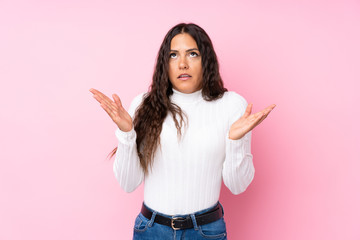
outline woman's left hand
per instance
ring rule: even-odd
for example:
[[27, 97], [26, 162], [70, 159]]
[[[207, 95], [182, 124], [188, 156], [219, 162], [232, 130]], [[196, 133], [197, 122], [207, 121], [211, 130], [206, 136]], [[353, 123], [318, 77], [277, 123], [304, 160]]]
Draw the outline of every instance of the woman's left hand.
[[229, 138], [233, 140], [237, 140], [243, 137], [243, 136], [254, 128], [264, 120], [276, 105], [274, 104], [271, 105], [259, 112], [254, 114], [251, 114], [252, 107], [252, 103], [249, 103], [242, 117], [232, 124], [229, 131]]

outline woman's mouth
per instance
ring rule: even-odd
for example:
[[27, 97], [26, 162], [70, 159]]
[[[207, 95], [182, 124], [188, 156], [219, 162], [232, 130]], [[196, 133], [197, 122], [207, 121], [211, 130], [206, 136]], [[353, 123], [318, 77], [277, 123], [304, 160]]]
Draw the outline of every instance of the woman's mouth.
[[192, 75], [187, 74], [182, 74], [178, 76], [178, 79], [183, 80], [187, 80], [192, 77], [190, 76]]

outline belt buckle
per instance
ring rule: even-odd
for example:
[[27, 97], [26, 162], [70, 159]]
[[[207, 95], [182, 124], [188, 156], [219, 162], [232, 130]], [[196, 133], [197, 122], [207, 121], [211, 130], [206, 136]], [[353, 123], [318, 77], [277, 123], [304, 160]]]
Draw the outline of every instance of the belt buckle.
[[182, 228], [175, 228], [174, 224], [174, 220], [180, 219], [184, 219], [181, 217], [173, 217], [175, 218], [171, 218], [171, 225], [172, 229], [176, 230], [180, 230]]

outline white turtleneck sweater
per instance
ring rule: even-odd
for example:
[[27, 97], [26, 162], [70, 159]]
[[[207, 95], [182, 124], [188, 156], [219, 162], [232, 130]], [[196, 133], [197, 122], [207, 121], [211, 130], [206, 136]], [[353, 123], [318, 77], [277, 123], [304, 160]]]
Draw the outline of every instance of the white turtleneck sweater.
[[[248, 102], [240, 95], [232, 91], [226, 92], [222, 98], [211, 102], [203, 100], [201, 90], [188, 94], [173, 89], [174, 93], [170, 96], [170, 100], [181, 108], [188, 118], [188, 125], [182, 128], [182, 138], [178, 142], [177, 130], [170, 111], [164, 121], [160, 137], [160, 145], [155, 152], [153, 168], [145, 178], [141, 168], [136, 148], [136, 133], [134, 128], [127, 133], [117, 128], [115, 134], [118, 140], [118, 146], [113, 167], [115, 177], [123, 189], [127, 192], [132, 192], [144, 181], [144, 201], [147, 206], [159, 212], [170, 215], [183, 214], [189, 214], [209, 207], [215, 204], [219, 199], [222, 179], [228, 189], [234, 194], [239, 194], [246, 190], [253, 179], [255, 171], [252, 159], [251, 148], [251, 131], [239, 140], [233, 140], [228, 137], [230, 126], [244, 114]], [[132, 119], [137, 107], [141, 104], [144, 93], [135, 96], [128, 111]]]

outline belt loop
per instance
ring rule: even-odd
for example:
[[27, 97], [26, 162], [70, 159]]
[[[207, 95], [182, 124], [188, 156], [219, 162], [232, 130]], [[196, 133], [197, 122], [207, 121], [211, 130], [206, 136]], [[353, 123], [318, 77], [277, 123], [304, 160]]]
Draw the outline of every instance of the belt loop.
[[195, 230], [198, 230], [198, 227], [195, 216], [194, 214], [190, 214], [194, 227]]
[[222, 214], [224, 217], [224, 210], [222, 204], [219, 202], [220, 205], [222, 210]]
[[155, 212], [154, 210], [151, 218], [148, 224], [149, 227], [152, 227], [153, 224], [156, 216], [157, 214], [156, 210]]

